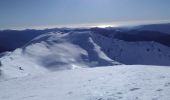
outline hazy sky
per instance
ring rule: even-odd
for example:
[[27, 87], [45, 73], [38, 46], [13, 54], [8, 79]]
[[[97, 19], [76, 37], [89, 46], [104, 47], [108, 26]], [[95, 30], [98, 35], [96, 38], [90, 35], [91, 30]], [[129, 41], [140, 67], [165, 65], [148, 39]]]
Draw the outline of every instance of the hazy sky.
[[85, 24], [104, 23], [117, 22], [115, 23], [122, 22], [127, 22], [129, 23], [135, 21], [152, 21], [169, 20], [170, 18], [170, 0], [0, 0], [0, 29], [13, 28], [20, 28], [48, 26], [61, 25], [65, 25], [65, 26], [73, 24]]

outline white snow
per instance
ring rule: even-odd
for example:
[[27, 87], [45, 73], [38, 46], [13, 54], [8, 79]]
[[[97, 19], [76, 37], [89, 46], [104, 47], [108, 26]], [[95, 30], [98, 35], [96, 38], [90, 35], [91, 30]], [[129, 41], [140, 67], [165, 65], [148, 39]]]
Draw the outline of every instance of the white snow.
[[[15, 51], [6, 53], [5, 56], [1, 57], [0, 60], [2, 64], [0, 75], [0, 100], [120, 100], [170, 100], [170, 66], [170, 48], [155, 42], [127, 42], [120, 40], [115, 39], [99, 34], [88, 31], [78, 32], [79, 31], [73, 32], [72, 31], [67, 33], [57, 32], [46, 33], [35, 38], [21, 48], [16, 49]], [[140, 65], [122, 65], [124, 64], [142, 64]], [[75, 69], [73, 70], [65, 70], [67, 69]], [[160, 65], [162, 66], [155, 66]]]
[[102, 52], [101, 47], [96, 44], [93, 40], [94, 39], [90, 38], [89, 39], [92, 44], [94, 44], [94, 49], [98, 54], [99, 57], [108, 61], [111, 61], [112, 63], [113, 60], [109, 58], [106, 54]]
[[106, 63], [111, 64], [115, 64], [119, 63], [109, 58], [93, 40], [92, 40], [90, 32], [66, 33], [56, 32], [52, 32], [50, 33], [44, 34], [37, 37], [31, 41], [22, 48], [19, 48], [14, 51], [7, 54], [1, 58], [0, 59], [3, 65], [2, 69], [5, 73], [4, 74], [4, 78], [13, 78], [21, 76], [25, 76], [31, 74], [35, 74], [46, 73], [50, 71], [62, 70], [67, 69], [74, 69], [78, 68], [102, 66]]
[[0, 59], [3, 65], [2, 69], [5, 73], [3, 75], [3, 79], [27, 76], [27, 75], [32, 74], [40, 74], [47, 73], [52, 71], [68, 69], [73, 69], [91, 67], [109, 66], [113, 65], [122, 64], [130, 64], [153, 65], [166, 65], [166, 66], [170, 65], [170, 48], [154, 42], [127, 42], [106, 37], [100, 34], [93, 33], [89, 31], [83, 31], [81, 32], [70, 32], [66, 33], [58, 32], [52, 32], [43, 34], [37, 37], [28, 43], [22, 48], [17, 48], [14, 52], [10, 52], [1, 58]]
[[68, 70], [49, 73], [42, 75], [29, 76], [25, 77], [6, 80], [0, 82], [0, 100], [169, 100], [170, 96], [170, 67], [155, 66], [151, 66], [133, 65], [135, 66], [122, 65], [122, 66], [90, 68], [85, 68], [73, 70]]

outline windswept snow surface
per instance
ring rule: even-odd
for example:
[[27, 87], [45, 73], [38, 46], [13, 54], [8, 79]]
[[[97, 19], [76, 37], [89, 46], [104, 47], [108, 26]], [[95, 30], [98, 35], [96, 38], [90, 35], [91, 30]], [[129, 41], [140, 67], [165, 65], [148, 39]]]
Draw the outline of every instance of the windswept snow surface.
[[30, 76], [0, 81], [0, 100], [169, 100], [170, 98], [170, 69], [169, 67], [155, 66], [149, 66], [135, 65], [131, 66], [125, 65], [120, 65], [122, 66], [90, 68], [86, 68], [71, 70], [60, 71], [49, 73], [42, 75]]
[[[95, 32], [91, 30], [70, 30], [64, 31], [58, 31], [54, 30], [47, 33], [42, 33], [23, 46], [22, 48], [19, 48], [12, 52], [6, 52], [0, 55], [0, 59], [2, 66], [0, 69], [0, 100], [120, 100], [170, 100], [170, 66], [170, 47], [155, 41], [126, 41], [122, 39], [114, 38], [114, 34], [111, 33], [116, 31], [111, 30], [108, 35], [106, 30], [106, 34], [99, 30]], [[123, 38], [121, 34], [116, 36]], [[73, 70], [65, 70], [67, 69], [75, 69]]]
[[0, 59], [3, 66], [2, 71], [4, 72], [2, 80], [3, 79], [13, 78], [21, 76], [21, 77], [26, 76], [30, 74], [39, 74], [48, 73], [48, 72], [61, 70], [70, 69], [84, 68], [91, 67], [97, 67], [117, 65], [124, 64], [131, 65], [135, 64], [144, 65], [153, 65], [170, 66], [170, 48], [161, 44], [154, 42], [143, 41], [137, 42], [129, 42], [112, 38], [99, 33], [95, 33], [91, 31], [72, 31], [66, 32], [54, 31], [56, 32], [45, 33], [35, 38], [21, 48], [16, 49], [15, 51], [6, 53], [5, 56], [1, 57]]
[[[9, 78], [21, 76], [22, 76], [23, 73], [23, 76], [30, 74], [45, 73], [51, 71], [61, 70], [68, 69], [75, 69], [81, 67], [81, 68], [88, 67], [106, 66], [119, 64], [119, 63], [109, 58], [95, 42], [92, 36], [91, 32], [85, 32], [66, 33], [58, 32], [53, 32], [44, 34], [37, 37], [28, 43], [22, 48], [16, 49], [14, 52], [8, 53], [3, 57], [1, 58], [0, 59], [3, 65], [2, 70], [6, 73], [5, 77]], [[9, 71], [13, 73], [12, 74], [7, 72]], [[17, 72], [14, 75], [13, 72]]]

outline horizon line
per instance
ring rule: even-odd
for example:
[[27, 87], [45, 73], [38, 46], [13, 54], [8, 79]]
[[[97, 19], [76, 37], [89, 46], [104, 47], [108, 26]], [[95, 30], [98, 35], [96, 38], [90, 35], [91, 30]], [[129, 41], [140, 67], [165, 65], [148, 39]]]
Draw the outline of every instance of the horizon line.
[[68, 24], [54, 25], [50, 25], [36, 26], [20, 27], [6, 28], [2, 29], [4, 28], [1, 29], [0, 27], [0, 31], [7, 30], [30, 30], [28, 29], [32, 30], [34, 29], [35, 30], [43, 30], [47, 29], [60, 28], [88, 28], [97, 27], [101, 28], [112, 27], [128, 27], [142, 25], [157, 24], [166, 24], [170, 23], [170, 20], [143, 20], [137, 21], [139, 20], [135, 20], [131, 21], [117, 21], [107, 22], [91, 23], [75, 24]]

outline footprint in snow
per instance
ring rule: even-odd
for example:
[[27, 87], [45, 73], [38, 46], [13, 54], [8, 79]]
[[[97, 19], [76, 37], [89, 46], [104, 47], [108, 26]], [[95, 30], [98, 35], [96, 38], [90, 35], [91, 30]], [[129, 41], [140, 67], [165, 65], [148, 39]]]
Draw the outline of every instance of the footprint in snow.
[[117, 94], [124, 94], [121, 92], [117, 92]]
[[170, 86], [170, 82], [167, 83], [166, 82], [164, 86], [166, 87]]
[[96, 100], [117, 100], [114, 98], [99, 98]]
[[74, 93], [71, 91], [66, 94], [71, 95]]
[[134, 88], [130, 89], [130, 91], [135, 91], [141, 89], [139, 88]]
[[88, 82], [89, 82], [93, 81], [89, 79]]
[[158, 78], [162, 79], [167, 78], [165, 76], [161, 76]]
[[159, 91], [159, 92], [164, 90], [162, 89], [158, 89], [155, 91]]
[[158, 98], [152, 98], [152, 100], [158, 100]]

